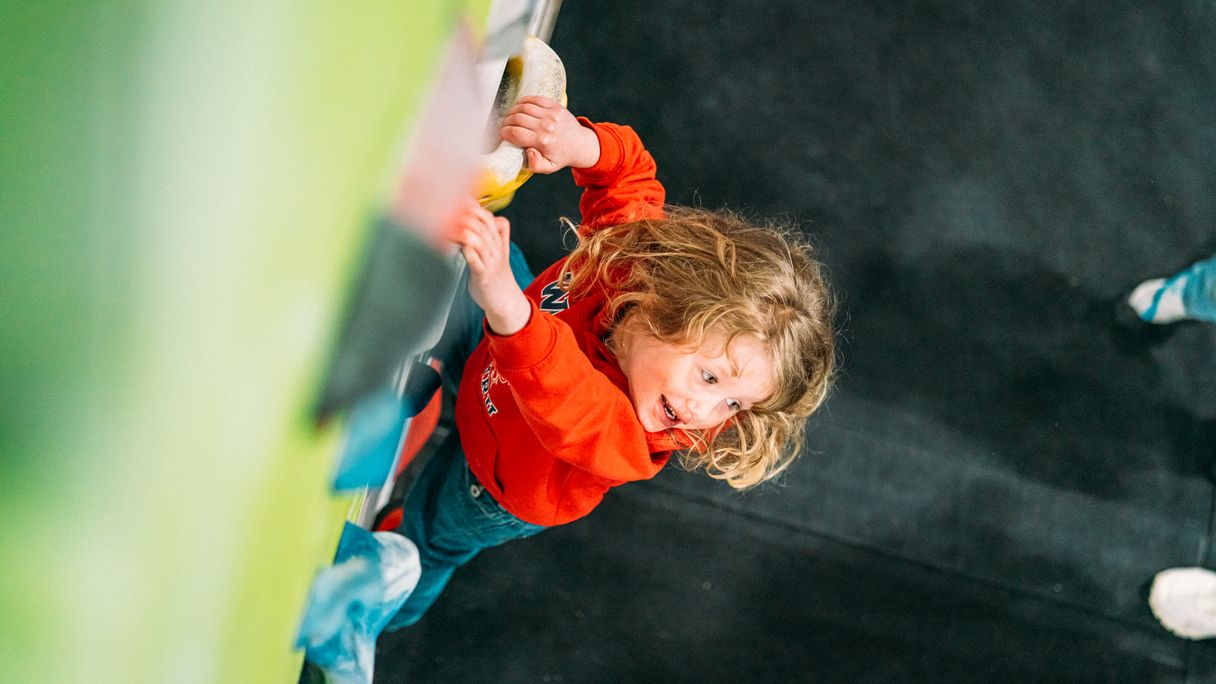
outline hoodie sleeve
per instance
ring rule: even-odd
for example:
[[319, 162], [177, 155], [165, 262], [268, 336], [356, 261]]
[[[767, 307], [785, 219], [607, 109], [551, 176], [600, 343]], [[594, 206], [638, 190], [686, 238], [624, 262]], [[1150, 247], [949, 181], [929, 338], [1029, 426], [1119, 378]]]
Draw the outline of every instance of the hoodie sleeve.
[[574, 180], [583, 190], [580, 202], [581, 223], [580, 230], [590, 232], [597, 228], [646, 219], [662, 218], [666, 191], [656, 178], [656, 163], [632, 128], [610, 123], [594, 123], [580, 116], [579, 122], [596, 133], [600, 144], [600, 158], [594, 166], [583, 169], [572, 169]]
[[525, 421], [537, 438], [556, 458], [605, 479], [621, 482], [652, 478], [666, 459], [655, 460], [651, 456], [644, 429], [637, 421], [630, 399], [606, 376], [594, 367], [578, 346], [570, 326], [556, 317], [541, 314], [532, 301], [533, 312], [529, 324], [511, 336], [499, 336], [487, 331], [489, 350], [498, 371], [506, 380]]

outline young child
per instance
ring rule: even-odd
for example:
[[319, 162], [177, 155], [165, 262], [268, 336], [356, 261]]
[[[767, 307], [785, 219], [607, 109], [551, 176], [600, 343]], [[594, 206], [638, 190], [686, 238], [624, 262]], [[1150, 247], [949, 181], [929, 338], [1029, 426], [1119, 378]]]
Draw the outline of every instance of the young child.
[[631, 128], [573, 117], [560, 103], [541, 98], [523, 98], [504, 120], [501, 137], [525, 149], [531, 170], [548, 174], [570, 166], [582, 191], [578, 246], [570, 255], [532, 278], [509, 239], [509, 222], [471, 205], [458, 219], [458, 238], [468, 265], [469, 310], [451, 318], [470, 329], [456, 332], [471, 343], [448, 359], [446, 372], [460, 383], [456, 398], [456, 429], [427, 464], [406, 497], [400, 532], [418, 545], [422, 577], [387, 629], [412, 625], [429, 609], [455, 570], [485, 548], [581, 518], [592, 511], [611, 487], [656, 476], [676, 451], [685, 463], [742, 490], [771, 478], [786, 468], [799, 451], [805, 420], [824, 400], [834, 368], [833, 304], [818, 264], [805, 244], [775, 228], [753, 226], [727, 212], [664, 208], [665, 191], [655, 178], [656, 165]]

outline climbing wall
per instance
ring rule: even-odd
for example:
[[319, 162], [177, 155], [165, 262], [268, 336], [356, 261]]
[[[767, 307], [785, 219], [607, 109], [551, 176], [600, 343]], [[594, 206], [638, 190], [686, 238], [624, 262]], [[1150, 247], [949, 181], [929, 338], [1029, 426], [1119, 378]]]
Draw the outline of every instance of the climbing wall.
[[291, 645], [310, 578], [328, 559], [352, 500], [329, 489], [341, 420], [317, 428], [312, 410], [362, 248], [446, 43], [463, 19], [485, 17], [489, 0], [339, 4], [139, 2], [6, 3], [0, 11], [6, 56], [1, 61], [0, 144], [0, 380], [4, 417], [0, 425], [0, 508], [5, 530], [0, 555], [0, 682], [268, 682], [293, 680], [301, 658]]

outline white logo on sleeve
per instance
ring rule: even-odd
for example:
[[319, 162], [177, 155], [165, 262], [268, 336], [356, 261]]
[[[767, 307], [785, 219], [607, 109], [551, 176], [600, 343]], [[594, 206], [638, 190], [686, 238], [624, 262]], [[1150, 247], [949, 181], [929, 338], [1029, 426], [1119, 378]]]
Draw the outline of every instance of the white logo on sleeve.
[[493, 361], [490, 361], [482, 373], [480, 380], [480, 390], [487, 416], [493, 416], [499, 412], [490, 397], [490, 390], [493, 385], [498, 384], [507, 384], [507, 382], [496, 370]]

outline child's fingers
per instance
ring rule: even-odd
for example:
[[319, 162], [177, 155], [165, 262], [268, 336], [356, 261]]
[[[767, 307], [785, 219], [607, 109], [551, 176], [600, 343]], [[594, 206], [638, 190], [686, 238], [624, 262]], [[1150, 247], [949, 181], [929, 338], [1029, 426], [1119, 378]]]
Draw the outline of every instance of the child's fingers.
[[500, 222], [507, 222], [502, 218], [493, 216], [487, 212], [477, 226], [479, 247], [479, 255], [486, 264], [496, 264], [500, 259], [503, 251], [500, 227]]
[[475, 263], [480, 264], [478, 248], [479, 238], [466, 233], [461, 235], [459, 242], [461, 246], [461, 251], [470, 268], [476, 270]]
[[552, 137], [549, 133], [519, 126], [507, 125], [500, 130], [502, 139], [523, 148], [536, 147], [548, 147], [552, 142]]
[[458, 209], [451, 220], [454, 227], [454, 232], [458, 235], [467, 227], [475, 224], [480, 221], [484, 221], [486, 216], [493, 216], [489, 212], [482, 208], [478, 202], [472, 198], [468, 198]]
[[516, 142], [509, 137], [525, 137], [543, 135], [549, 131], [545, 129], [551, 130], [543, 121], [527, 115], [514, 114], [505, 118], [500, 129], [500, 134], [505, 141]]
[[475, 229], [475, 223], [469, 220], [468, 216], [458, 216], [452, 221], [449, 231], [449, 240], [457, 245], [462, 249], [469, 244], [471, 239], [476, 239], [470, 237], [470, 232]]
[[509, 248], [509, 223], [505, 218], [491, 216], [488, 221], [479, 221], [466, 227], [461, 236], [462, 253], [471, 272], [480, 277], [490, 276], [503, 267], [504, 255]]
[[521, 128], [541, 133], [551, 133], [556, 130], [557, 126], [555, 121], [551, 118], [537, 117], [525, 112], [515, 112], [504, 118], [502, 127], [514, 127]]
[[553, 118], [554, 114], [552, 110], [534, 102], [524, 101], [522, 100], [508, 110], [508, 116], [515, 114], [521, 114], [533, 117], [539, 119]]
[[548, 159], [537, 149], [533, 147], [529, 147], [525, 149], [525, 153], [528, 163], [528, 167], [531, 171], [544, 174], [550, 173], [557, 169], [557, 164]]
[[472, 235], [467, 237], [462, 248], [462, 253], [470, 271], [475, 275], [484, 276], [490, 272], [495, 261], [490, 252], [489, 246], [481, 235]]
[[554, 109], [564, 109], [564, 106], [558, 101], [538, 95], [531, 95], [522, 97], [517, 100], [517, 106], [526, 104], [530, 105], [534, 105], [543, 109], [551, 110]]
[[466, 248], [461, 250], [467, 266], [471, 273], [480, 275], [485, 272], [485, 265], [479, 254], [472, 250]]
[[460, 234], [458, 241], [462, 248], [462, 251], [469, 252], [476, 252], [480, 253], [484, 248], [485, 241], [480, 232], [476, 227], [471, 226], [463, 229]]
[[509, 249], [510, 237], [510, 224], [508, 220], [502, 217], [494, 217], [494, 224], [495, 232], [499, 245], [504, 249]]

